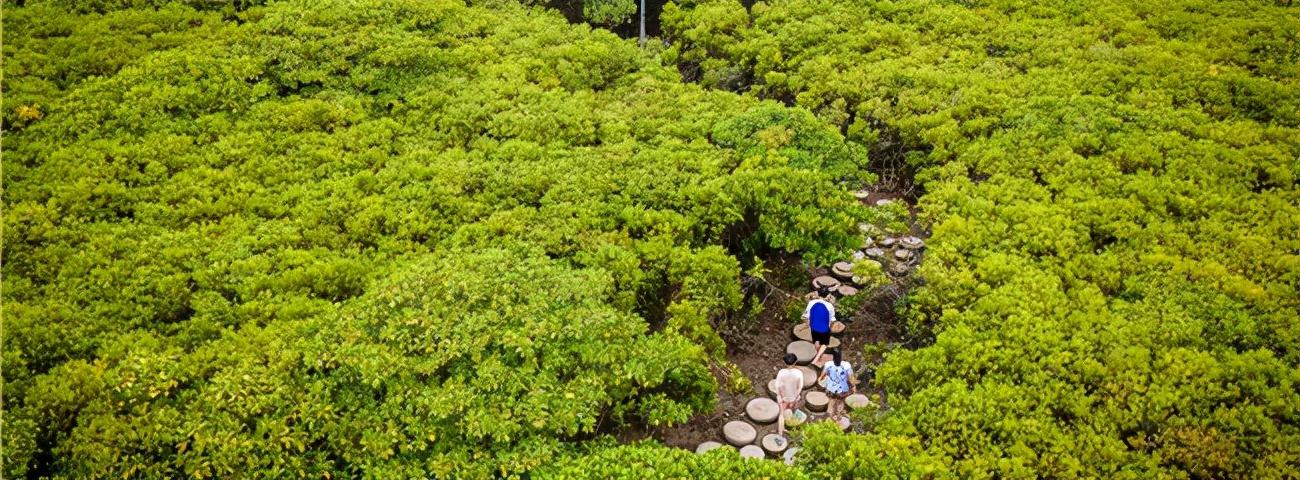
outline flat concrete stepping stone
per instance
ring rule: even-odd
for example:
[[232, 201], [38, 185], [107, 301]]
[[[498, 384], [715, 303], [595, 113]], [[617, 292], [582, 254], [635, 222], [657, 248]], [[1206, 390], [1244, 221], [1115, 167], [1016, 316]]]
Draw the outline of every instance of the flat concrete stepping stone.
[[849, 418], [847, 416], [836, 419], [831, 420], [842, 430], [847, 430], [850, 426], [851, 422]]
[[784, 437], [777, 434], [773, 433], [764, 436], [760, 442], [764, 451], [771, 453], [778, 454], [786, 450], [789, 445], [789, 441]]
[[809, 363], [816, 352], [816, 346], [811, 342], [800, 340], [792, 342], [787, 346], [786, 353], [788, 353], [796, 355], [798, 364], [804, 365]]
[[848, 279], [852, 277], [852, 265], [850, 262], [843, 261], [832, 264], [831, 270], [832, 274], [842, 280]]
[[877, 206], [884, 206], [892, 203], [894, 202], [890, 199], [880, 199], [875, 202], [876, 207]]
[[801, 409], [786, 410], [782, 415], [785, 417], [785, 423], [787, 427], [800, 425], [806, 422], [808, 418], [808, 414]]
[[811, 387], [816, 383], [818, 375], [814, 369], [806, 366], [799, 366], [798, 368], [803, 375], [803, 388], [807, 389]]
[[819, 391], [810, 391], [805, 396], [805, 403], [809, 409], [818, 412], [824, 412], [826, 409], [829, 402], [829, 398], [826, 393]]
[[853, 261], [864, 259], [867, 255], [861, 251], [854, 251], [851, 256]]
[[899, 241], [901, 246], [904, 248], [914, 250], [919, 249], [924, 247], [924, 242], [921, 238], [913, 236], [902, 237]]
[[842, 285], [836, 289], [836, 293], [841, 297], [847, 297], [855, 295], [859, 293], [858, 289], [849, 285]]
[[724, 445], [718, 442], [712, 441], [706, 441], [699, 444], [696, 449], [694, 453], [701, 454], [706, 453], [706, 452], [723, 447]]
[[897, 243], [897, 239], [893, 237], [886, 237], [881, 239], [879, 243], [882, 247], [886, 247], [887, 248], [892, 247]]
[[767, 389], [769, 393], [773, 398], [777, 398], [779, 394], [777, 381], [774, 379], [767, 382]]
[[737, 420], [726, 423], [723, 427], [723, 435], [727, 442], [733, 445], [740, 446], [747, 445], [753, 443], [757, 435], [757, 432], [754, 426], [744, 421]]
[[904, 261], [910, 260], [913, 256], [913, 252], [911, 250], [903, 249], [898, 249], [894, 251], [894, 256], [897, 260]]
[[783, 460], [786, 465], [794, 466], [797, 453], [800, 451], [800, 447], [794, 447], [786, 450], [782, 455]]
[[857, 199], [861, 200], [865, 200], [870, 196], [871, 192], [865, 189], [863, 190], [859, 190], [854, 192], [853, 194]]
[[[831, 354], [823, 353], [820, 358], [815, 359], [809, 364], [818, 368], [822, 368], [826, 363], [834, 359]], [[823, 386], [824, 388], [824, 382], [822, 382]]]
[[823, 275], [813, 279], [812, 284], [814, 288], [819, 290], [826, 289], [833, 289], [838, 287], [841, 283], [840, 281], [829, 275]]
[[756, 445], [747, 445], [740, 448], [739, 452], [741, 457], [747, 459], [763, 459], [766, 455], [762, 448]]
[[[842, 334], [846, 328], [846, 324], [840, 321], [836, 321], [831, 323], [831, 333], [834, 335]], [[809, 335], [811, 335], [811, 331], [809, 329]]]
[[867, 256], [873, 258], [879, 258], [883, 257], [885, 252], [882, 248], [876, 247], [872, 247], [863, 250], [863, 253]]
[[776, 401], [768, 398], [754, 398], [747, 403], [746, 408], [746, 413], [748, 417], [756, 423], [765, 424], [775, 422], [779, 414], [779, 406]]
[[851, 410], [869, 407], [872, 403], [866, 395], [862, 394], [851, 394], [845, 400], [845, 405]]
[[798, 323], [792, 329], [792, 334], [796, 339], [808, 342], [812, 341], [811, 329], [809, 323]]

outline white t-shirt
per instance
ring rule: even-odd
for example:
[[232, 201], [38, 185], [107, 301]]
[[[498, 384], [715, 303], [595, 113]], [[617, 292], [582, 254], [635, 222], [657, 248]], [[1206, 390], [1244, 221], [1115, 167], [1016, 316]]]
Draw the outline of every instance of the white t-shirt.
[[779, 400], [788, 403], [792, 403], [799, 400], [803, 385], [803, 374], [799, 369], [793, 368], [783, 368], [778, 373], [776, 377], [778, 394]]

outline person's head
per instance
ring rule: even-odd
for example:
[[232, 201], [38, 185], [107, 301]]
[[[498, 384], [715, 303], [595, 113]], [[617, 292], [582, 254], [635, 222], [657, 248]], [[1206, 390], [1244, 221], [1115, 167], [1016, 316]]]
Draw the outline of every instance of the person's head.
[[783, 358], [784, 362], [788, 367], [797, 363], [798, 358], [795, 354], [791, 353], [787, 353]]
[[837, 366], [841, 366], [842, 360], [842, 354], [840, 348], [833, 348], [835, 349], [830, 349], [829, 353], [832, 355], [832, 359], [833, 363]]

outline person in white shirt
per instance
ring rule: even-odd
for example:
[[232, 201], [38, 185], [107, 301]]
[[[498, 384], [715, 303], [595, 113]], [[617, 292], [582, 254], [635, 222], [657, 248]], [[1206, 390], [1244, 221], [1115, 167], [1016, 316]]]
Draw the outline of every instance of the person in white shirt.
[[795, 367], [797, 356], [788, 352], [783, 359], [787, 366], [778, 372], [776, 377], [777, 389], [777, 399], [779, 406], [777, 435], [785, 437], [785, 416], [787, 411], [793, 412], [799, 405], [804, 380], [802, 371]]

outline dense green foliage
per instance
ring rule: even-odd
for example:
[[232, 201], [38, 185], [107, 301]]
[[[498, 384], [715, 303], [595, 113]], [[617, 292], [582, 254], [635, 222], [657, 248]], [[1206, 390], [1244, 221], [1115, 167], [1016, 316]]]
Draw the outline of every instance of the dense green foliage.
[[671, 425], [712, 406], [717, 385], [708, 368], [724, 348], [709, 321], [739, 306], [740, 261], [777, 248], [825, 260], [856, 244], [856, 225], [866, 214], [839, 184], [866, 182], [865, 151], [805, 111], [681, 83], [673, 71], [644, 58], [632, 42], [514, 4], [469, 7], [454, 1], [283, 2], [241, 10], [233, 20], [180, 5], [73, 14], [54, 4], [6, 9], [4, 179], [5, 474], [71, 477], [285, 476], [474, 477], [527, 472], [584, 440], [630, 422]]
[[[4, 9], [3, 475], [14, 477], [426, 477], [821, 478], [936, 477], [1279, 478], [1300, 469], [1300, 14], [1267, 2], [1079, 0], [1042, 4], [1011, 1], [776, 0], [745, 7], [735, 0], [687, 1], [664, 9], [669, 46], [658, 59], [613, 35], [513, 1], [379, 0], [248, 2], [109, 0], [36, 2]], [[801, 427], [799, 468], [640, 443], [618, 446], [603, 436], [631, 423], [669, 426], [712, 407], [723, 345], [716, 323], [741, 306], [738, 278], [756, 258], [785, 250], [824, 263], [859, 245], [856, 224], [866, 219], [902, 231], [902, 206], [868, 212], [845, 192], [871, 180], [865, 148], [908, 161], [923, 189], [922, 218], [934, 231], [920, 271], [927, 284], [903, 301], [915, 349], [893, 349], [877, 372], [892, 409], [858, 414], [871, 432], [845, 435], [823, 424]], [[628, 15], [629, 1], [584, 1], [593, 23]]]
[[[774, 0], [746, 9], [734, 0], [710, 0], [671, 6], [664, 15], [673, 46], [668, 57], [704, 85], [741, 90], [808, 108], [855, 139], [907, 159], [927, 193], [920, 204], [934, 234], [921, 272], [929, 284], [908, 300], [915, 336], [935, 336], [928, 347], [891, 354], [878, 373], [896, 408], [863, 442], [885, 444], [897, 436], [913, 439], [961, 476], [1278, 478], [1300, 472], [1300, 98], [1300, 14], [1268, 2], [1080, 0], [1036, 4], [1016, 1], [829, 1]], [[852, 446], [878, 452], [883, 446]]]

